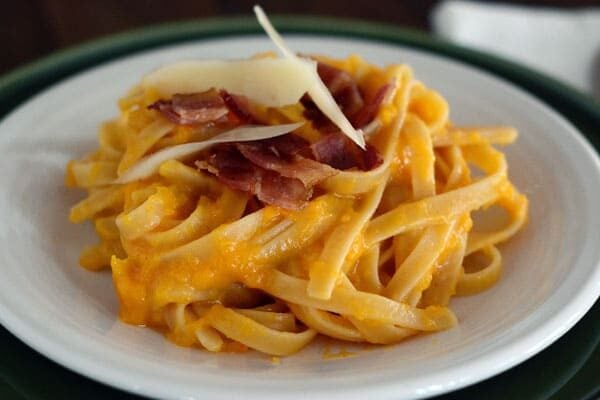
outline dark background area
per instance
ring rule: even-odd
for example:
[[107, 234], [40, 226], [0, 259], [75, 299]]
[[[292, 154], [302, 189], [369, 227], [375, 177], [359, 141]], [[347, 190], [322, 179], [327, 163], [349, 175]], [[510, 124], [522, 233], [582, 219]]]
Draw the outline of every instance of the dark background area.
[[[0, 48], [2, 52], [0, 59], [0, 74], [57, 50], [102, 36], [159, 23], [231, 15], [250, 14], [252, 6], [259, 2], [269, 14], [316, 14], [349, 18], [358, 18], [389, 23], [399, 26], [426, 30], [430, 29], [429, 14], [439, 0], [373, 0], [369, 1], [343, 0], [310, 0], [296, 1], [254, 0], [45, 0], [0, 0]], [[503, 2], [534, 6], [557, 7], [565, 9], [600, 6], [600, 0], [530, 0]]]

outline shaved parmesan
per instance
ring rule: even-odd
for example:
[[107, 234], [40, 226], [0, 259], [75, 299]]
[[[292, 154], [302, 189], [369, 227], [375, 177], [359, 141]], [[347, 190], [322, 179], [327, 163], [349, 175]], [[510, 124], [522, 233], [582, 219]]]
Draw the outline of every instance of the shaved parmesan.
[[259, 23], [266, 33], [276, 46], [287, 59], [298, 59], [294, 52], [288, 48], [280, 34], [276, 30], [266, 15], [263, 10], [259, 5], [254, 5], [253, 10]]
[[126, 183], [146, 178], [150, 176], [159, 169], [160, 165], [165, 162], [171, 160], [184, 158], [216, 144], [232, 142], [239, 142], [261, 140], [276, 137], [292, 131], [300, 127], [303, 123], [290, 124], [267, 126], [242, 126], [220, 134], [208, 140], [182, 144], [166, 148], [144, 158], [127, 170], [116, 180], [112, 183], [119, 184]]
[[329, 91], [318, 75], [315, 70], [316, 79], [308, 90], [308, 94], [317, 106], [339, 129], [355, 143], [364, 150], [366, 146], [364, 139], [363, 133], [360, 129], [356, 130], [351, 124], [341, 110], [331, 95]]
[[252, 60], [226, 61], [213, 60], [199, 61], [183, 61], [163, 67], [145, 76], [142, 81], [142, 87], [156, 90], [161, 97], [169, 98], [175, 94], [182, 94], [203, 92], [213, 88], [222, 89], [237, 95], [242, 95], [262, 105], [273, 107], [279, 107], [297, 103], [300, 99], [314, 83], [314, 76], [317, 72], [315, 63], [302, 63], [289, 59], [256, 59]]
[[[307, 89], [308, 94], [320, 110], [347, 136], [354, 142], [363, 149], [365, 149], [365, 143], [362, 131], [354, 128], [340, 109], [327, 88], [320, 78], [315, 67], [312, 71], [313, 77]], [[275, 29], [260, 6], [256, 5], [253, 8], [258, 21], [275, 45], [288, 60], [294, 60], [299, 64], [308, 65], [314, 61], [297, 57], [286, 45], [283, 39]]]

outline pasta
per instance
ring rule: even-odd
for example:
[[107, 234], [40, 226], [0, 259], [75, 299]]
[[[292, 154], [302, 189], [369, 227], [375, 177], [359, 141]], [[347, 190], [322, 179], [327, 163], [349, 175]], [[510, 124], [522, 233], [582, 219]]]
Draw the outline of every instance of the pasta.
[[[471, 295], [489, 288], [500, 278], [502, 266], [498, 244], [512, 237], [527, 220], [527, 200], [508, 179], [505, 156], [494, 146], [514, 142], [518, 133], [511, 127], [456, 127], [449, 121], [449, 106], [439, 94], [415, 79], [408, 65], [374, 66], [354, 54], [345, 60], [316, 56], [311, 59], [318, 69], [320, 81], [354, 127], [363, 129], [342, 134], [328, 114], [305, 97], [289, 105], [265, 106], [247, 99], [232, 98], [218, 88], [189, 107], [188, 97], [166, 97], [156, 87], [138, 84], [119, 102], [120, 116], [100, 126], [98, 150], [67, 165], [66, 185], [85, 189], [89, 195], [70, 210], [71, 222], [93, 221], [100, 242], [81, 251], [80, 265], [91, 270], [110, 269], [121, 305], [120, 318], [127, 323], [155, 327], [178, 345], [201, 347], [210, 351], [242, 351], [249, 348], [277, 356], [294, 354], [319, 334], [351, 342], [394, 343], [414, 335], [452, 328], [458, 321], [448, 306], [453, 295]], [[182, 155], [156, 162], [155, 168], [138, 166], [150, 156], [185, 144], [201, 142], [246, 125], [244, 118], [253, 120], [245, 143], [226, 137], [223, 142]], [[491, 208], [504, 210], [504, 220], [497, 226], [480, 228], [475, 214]], [[324, 146], [334, 157], [316, 156], [318, 144], [335, 139], [346, 147]], [[264, 126], [283, 126], [284, 134], [269, 131], [265, 139], [251, 141]], [[349, 112], [348, 93], [360, 93], [362, 104], [357, 111]], [[280, 146], [289, 146], [292, 136], [300, 145], [290, 157], [281, 154]], [[219, 157], [234, 157], [244, 168], [219, 163]], [[264, 162], [265, 143], [270, 143], [269, 163]], [[343, 95], [336, 96], [335, 79], [343, 88]], [[353, 135], [366, 139], [365, 151]], [[256, 56], [255, 60], [274, 59], [272, 54]], [[290, 193], [300, 187], [300, 197]], [[313, 148], [312, 157], [302, 153]], [[333, 71], [333, 83], [326, 75]]]

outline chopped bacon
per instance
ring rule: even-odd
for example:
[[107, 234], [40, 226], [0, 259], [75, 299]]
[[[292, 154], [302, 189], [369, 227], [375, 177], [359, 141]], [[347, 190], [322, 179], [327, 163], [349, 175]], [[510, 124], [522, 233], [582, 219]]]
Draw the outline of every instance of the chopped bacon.
[[162, 113], [166, 118], [175, 123], [181, 125], [195, 125], [216, 122], [226, 122], [232, 125], [237, 125], [253, 123], [255, 120], [250, 109], [249, 101], [243, 96], [239, 96], [231, 94], [223, 90], [219, 91], [213, 89], [204, 92], [189, 94], [174, 94], [171, 99], [165, 100], [159, 100], [148, 106], [148, 109], [153, 109]]
[[359, 127], [361, 128], [365, 126], [373, 120], [377, 114], [381, 105], [392, 88], [392, 84], [387, 84], [379, 88], [371, 98], [366, 101], [364, 105], [358, 112], [351, 116], [350, 121], [355, 127]]
[[324, 179], [337, 173], [336, 170], [325, 164], [301, 156], [297, 154], [289, 155], [280, 153], [275, 145], [266, 145], [260, 142], [237, 143], [236, 146], [243, 156], [253, 163], [263, 168], [277, 173], [284, 177], [298, 179], [307, 187], [311, 187]]
[[254, 165], [249, 162], [231, 145], [224, 145], [215, 147], [215, 151], [204, 161], [200, 161], [195, 164], [201, 169], [204, 169], [216, 176], [224, 183], [231, 188], [237, 190], [254, 193], [256, 184], [259, 178], [259, 172]]
[[298, 179], [283, 176], [274, 171], [265, 169], [253, 163], [247, 159], [232, 145], [217, 146], [216, 150], [207, 160], [195, 163], [199, 168], [207, 170], [229, 187], [256, 195], [259, 200], [265, 203], [275, 205], [289, 209], [300, 209], [309, 200], [312, 193], [312, 187], [307, 187]]
[[211, 89], [205, 92], [189, 94], [174, 94], [170, 100], [159, 100], [147, 107], [150, 109], [154, 109], [162, 113], [168, 119], [176, 124], [185, 125], [189, 125], [200, 124], [215, 121], [225, 116], [229, 113], [229, 109], [218, 91]]
[[357, 168], [363, 170], [370, 170], [381, 164], [382, 158], [373, 146], [367, 145], [367, 149], [363, 151], [340, 132], [325, 135], [322, 139], [312, 145], [301, 137], [291, 134], [265, 140], [250, 142], [241, 142], [218, 145], [211, 148], [207, 157], [196, 162], [197, 167], [214, 175], [223, 183], [233, 189], [242, 191], [255, 195], [261, 202], [289, 209], [299, 209], [310, 199], [315, 185], [342, 170]]
[[363, 170], [368, 171], [376, 168], [383, 163], [383, 158], [377, 149], [373, 146], [367, 143], [366, 148], [363, 155]]
[[328, 134], [310, 146], [314, 159], [319, 162], [340, 170], [346, 170], [352, 168], [357, 168], [364, 171], [370, 170], [381, 164], [383, 160], [375, 148], [368, 143], [365, 151], [362, 150], [347, 137], [340, 132], [336, 132]]
[[364, 105], [363, 97], [356, 83], [350, 74], [345, 71], [324, 63], [318, 62], [317, 67], [317, 71], [324, 84], [325, 84], [336, 101], [341, 108], [345, 115], [349, 116], [359, 111]]
[[264, 140], [263, 143], [270, 147], [274, 149], [275, 152], [281, 155], [287, 156], [291, 156], [302, 153], [303, 150], [309, 147], [310, 143], [307, 140], [300, 136], [295, 134], [288, 134]]
[[273, 204], [288, 209], [301, 209], [312, 196], [312, 187], [308, 188], [298, 179], [284, 177], [272, 171], [265, 171], [260, 182], [260, 188], [257, 194], [257, 198], [267, 204]]
[[253, 115], [250, 107], [250, 103], [248, 99], [244, 96], [236, 95], [231, 94], [224, 90], [221, 90], [219, 93], [230, 112], [232, 119], [237, 119], [241, 123], [252, 123], [256, 120]]

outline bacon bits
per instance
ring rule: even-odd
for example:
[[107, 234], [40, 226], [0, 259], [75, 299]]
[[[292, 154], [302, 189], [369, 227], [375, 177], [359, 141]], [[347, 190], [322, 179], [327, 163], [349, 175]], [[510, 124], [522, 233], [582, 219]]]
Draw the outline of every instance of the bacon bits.
[[353, 115], [363, 107], [364, 103], [363, 97], [356, 83], [350, 74], [342, 70], [321, 62], [317, 63], [317, 71], [321, 79], [332, 95], [340, 107], [343, 112], [347, 117]]
[[224, 90], [221, 90], [219, 93], [221, 97], [225, 103], [230, 112], [229, 116], [231, 120], [237, 120], [240, 124], [247, 123], [252, 123], [256, 121], [256, 119], [252, 113], [250, 103], [248, 99], [243, 96], [235, 95], [231, 94]]
[[198, 168], [206, 170], [215, 175], [222, 182], [231, 188], [253, 194], [262, 202], [288, 209], [301, 209], [312, 196], [312, 187], [307, 187], [299, 179], [286, 177], [274, 171], [263, 168], [246, 159], [238, 150], [235, 145], [223, 145], [215, 147], [214, 152], [206, 160], [197, 162]]
[[230, 94], [225, 91], [218, 91], [213, 89], [204, 92], [189, 94], [174, 94], [170, 100], [159, 100], [147, 107], [156, 110], [172, 122], [181, 125], [194, 125], [203, 124], [225, 120], [230, 120], [237, 124], [248, 123], [254, 121], [249, 111], [247, 100], [241, 96], [235, 96]]
[[284, 177], [298, 179], [307, 187], [311, 187], [324, 179], [337, 173], [337, 171], [328, 165], [301, 156], [297, 154], [287, 154], [278, 150], [276, 145], [272, 144], [263, 144], [256, 142], [252, 143], [238, 143], [236, 147], [244, 157], [254, 164], [264, 169], [272, 171]]
[[289, 209], [298, 209], [303, 207], [312, 195], [314, 186], [325, 179], [343, 170], [352, 169], [369, 170], [381, 164], [381, 157], [374, 147], [367, 145], [367, 150], [363, 151], [341, 132], [326, 134], [322, 139], [312, 145], [294, 133], [260, 141], [226, 144], [213, 147], [206, 158], [196, 162], [197, 167], [214, 175], [223, 183], [233, 189], [242, 191], [255, 195], [261, 202]]
[[372, 121], [376, 116], [379, 109], [381, 105], [392, 88], [392, 84], [387, 84], [378, 89], [378, 90], [371, 98], [366, 101], [363, 107], [357, 112], [351, 116], [350, 120], [353, 126], [362, 128]]
[[348, 138], [340, 132], [335, 132], [326, 135], [321, 139], [310, 146], [313, 158], [317, 161], [328, 165], [339, 170], [346, 170], [356, 168], [365, 171], [375, 168], [380, 165], [383, 161], [382, 157], [376, 149], [368, 143], [364, 151], [361, 149]]

